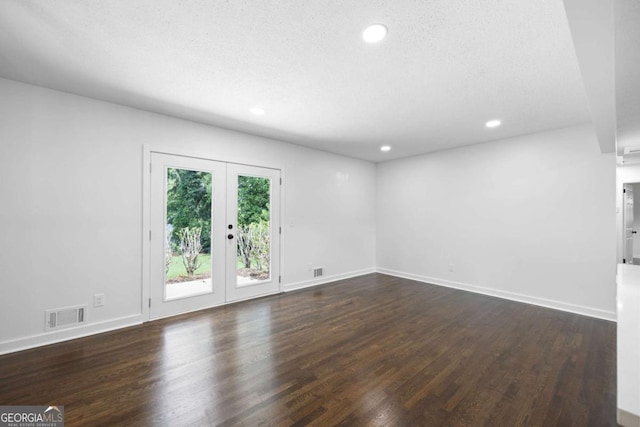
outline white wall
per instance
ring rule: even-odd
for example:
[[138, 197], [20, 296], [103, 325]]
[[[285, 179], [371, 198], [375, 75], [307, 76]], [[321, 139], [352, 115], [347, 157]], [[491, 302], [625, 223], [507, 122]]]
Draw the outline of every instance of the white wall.
[[[618, 423], [625, 426], [640, 425], [640, 293], [640, 267], [635, 265], [618, 264], [617, 279], [617, 300], [618, 310], [617, 333], [617, 407], [624, 412], [618, 414]], [[636, 422], [631, 422], [634, 417]]]
[[[617, 304], [618, 312], [617, 335], [617, 390], [618, 422], [622, 425], [637, 425], [640, 414], [640, 402], [637, 397], [640, 392], [640, 375], [637, 356], [640, 351], [640, 324], [638, 318], [640, 311], [640, 266], [632, 265], [618, 264], [618, 287]], [[624, 207], [623, 184], [634, 184], [634, 209], [639, 203], [635, 192], [640, 180], [640, 166], [637, 159], [633, 157], [625, 160], [625, 164], [618, 165], [616, 171], [616, 201], [617, 221], [618, 263], [622, 262], [624, 251]]]
[[[375, 265], [375, 164], [234, 132], [6, 80], [0, 78], [0, 236], [0, 310], [4, 321], [0, 323], [0, 353], [57, 340], [140, 322], [142, 302], [142, 144], [148, 144], [157, 149], [186, 151], [213, 159], [279, 167], [283, 169], [283, 281], [286, 289], [315, 284], [309, 265], [326, 267], [327, 280], [374, 271]], [[71, 331], [44, 334], [44, 310], [89, 303], [89, 326]], [[106, 307], [94, 309], [91, 305], [95, 293], [106, 293]]]
[[[377, 267], [382, 272], [615, 320], [616, 229], [615, 198], [615, 159], [613, 154], [601, 154], [593, 130], [587, 125], [456, 149], [378, 165], [377, 228]], [[454, 272], [449, 271], [449, 263], [454, 263]]]
[[[601, 155], [590, 127], [579, 127], [457, 149], [378, 165], [262, 138], [0, 79], [0, 234], [0, 310], [7, 321], [0, 323], [0, 353], [140, 322], [142, 302], [142, 144], [168, 151], [188, 152], [213, 159], [281, 167], [285, 179], [283, 221], [283, 278], [285, 290], [316, 284], [308, 266], [325, 266], [329, 280], [370, 272], [378, 265], [380, 271], [614, 319], [615, 301], [615, 167], [613, 155]], [[44, 310], [88, 303], [90, 325], [67, 332], [44, 333]], [[95, 293], [106, 293], [107, 306], [95, 310], [90, 304]]]

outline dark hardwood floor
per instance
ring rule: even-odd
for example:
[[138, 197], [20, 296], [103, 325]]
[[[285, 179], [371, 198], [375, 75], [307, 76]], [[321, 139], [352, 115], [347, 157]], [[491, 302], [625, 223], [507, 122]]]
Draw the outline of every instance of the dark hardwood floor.
[[55, 345], [0, 356], [0, 404], [65, 405], [66, 426], [86, 425], [185, 426], [213, 425], [470, 426], [615, 426], [615, 323], [378, 274], [372, 274], [319, 287], [211, 309]]

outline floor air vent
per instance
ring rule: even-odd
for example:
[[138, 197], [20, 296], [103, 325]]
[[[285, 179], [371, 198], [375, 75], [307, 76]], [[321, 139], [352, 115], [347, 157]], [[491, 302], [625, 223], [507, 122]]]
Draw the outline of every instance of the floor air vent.
[[324, 276], [324, 267], [317, 267], [319, 268], [314, 268], [313, 273], [313, 277], [315, 278]]
[[80, 306], [51, 310], [47, 310], [45, 313], [45, 331], [54, 330], [82, 325], [86, 323], [87, 306], [85, 305]]

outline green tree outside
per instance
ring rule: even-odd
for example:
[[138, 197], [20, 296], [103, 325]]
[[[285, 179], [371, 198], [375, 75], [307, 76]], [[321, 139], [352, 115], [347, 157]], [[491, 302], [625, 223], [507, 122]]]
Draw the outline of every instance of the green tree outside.
[[171, 240], [173, 252], [177, 252], [180, 239], [180, 230], [187, 227], [191, 228], [196, 227], [201, 228], [202, 253], [210, 254], [211, 233], [212, 174], [208, 172], [169, 168], [167, 178], [167, 223], [171, 225]]
[[[169, 168], [167, 172], [167, 223], [170, 227], [170, 237], [171, 253], [175, 254], [180, 253], [181, 230], [197, 228], [201, 229], [201, 254], [211, 254], [211, 226], [212, 174], [208, 172]], [[270, 215], [270, 182], [268, 178], [248, 176], [238, 176], [237, 200], [238, 256], [245, 268], [268, 266], [269, 253], [268, 234]], [[167, 260], [168, 266], [170, 262], [169, 253]]]
[[244, 227], [250, 224], [256, 224], [270, 219], [269, 209], [270, 199], [270, 180], [266, 178], [247, 176], [238, 176], [238, 227]]
[[[263, 264], [257, 260], [264, 258], [268, 259], [268, 247], [265, 248], [268, 239], [264, 241], [263, 237], [269, 235], [258, 231], [268, 229], [268, 223], [270, 219], [270, 180], [266, 178], [247, 176], [238, 176], [238, 232], [237, 236], [238, 242], [237, 251], [238, 258], [242, 260], [245, 268], [250, 269], [253, 263], [257, 261], [258, 266]], [[257, 252], [266, 250], [267, 253], [263, 254]]]

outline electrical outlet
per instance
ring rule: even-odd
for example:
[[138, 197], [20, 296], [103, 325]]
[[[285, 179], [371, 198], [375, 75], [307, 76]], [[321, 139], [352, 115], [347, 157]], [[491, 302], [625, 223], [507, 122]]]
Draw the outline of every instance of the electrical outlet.
[[449, 263], [449, 272], [454, 272], [454, 265], [453, 263]]
[[103, 294], [95, 294], [94, 297], [94, 307], [101, 307], [105, 305], [105, 295]]

